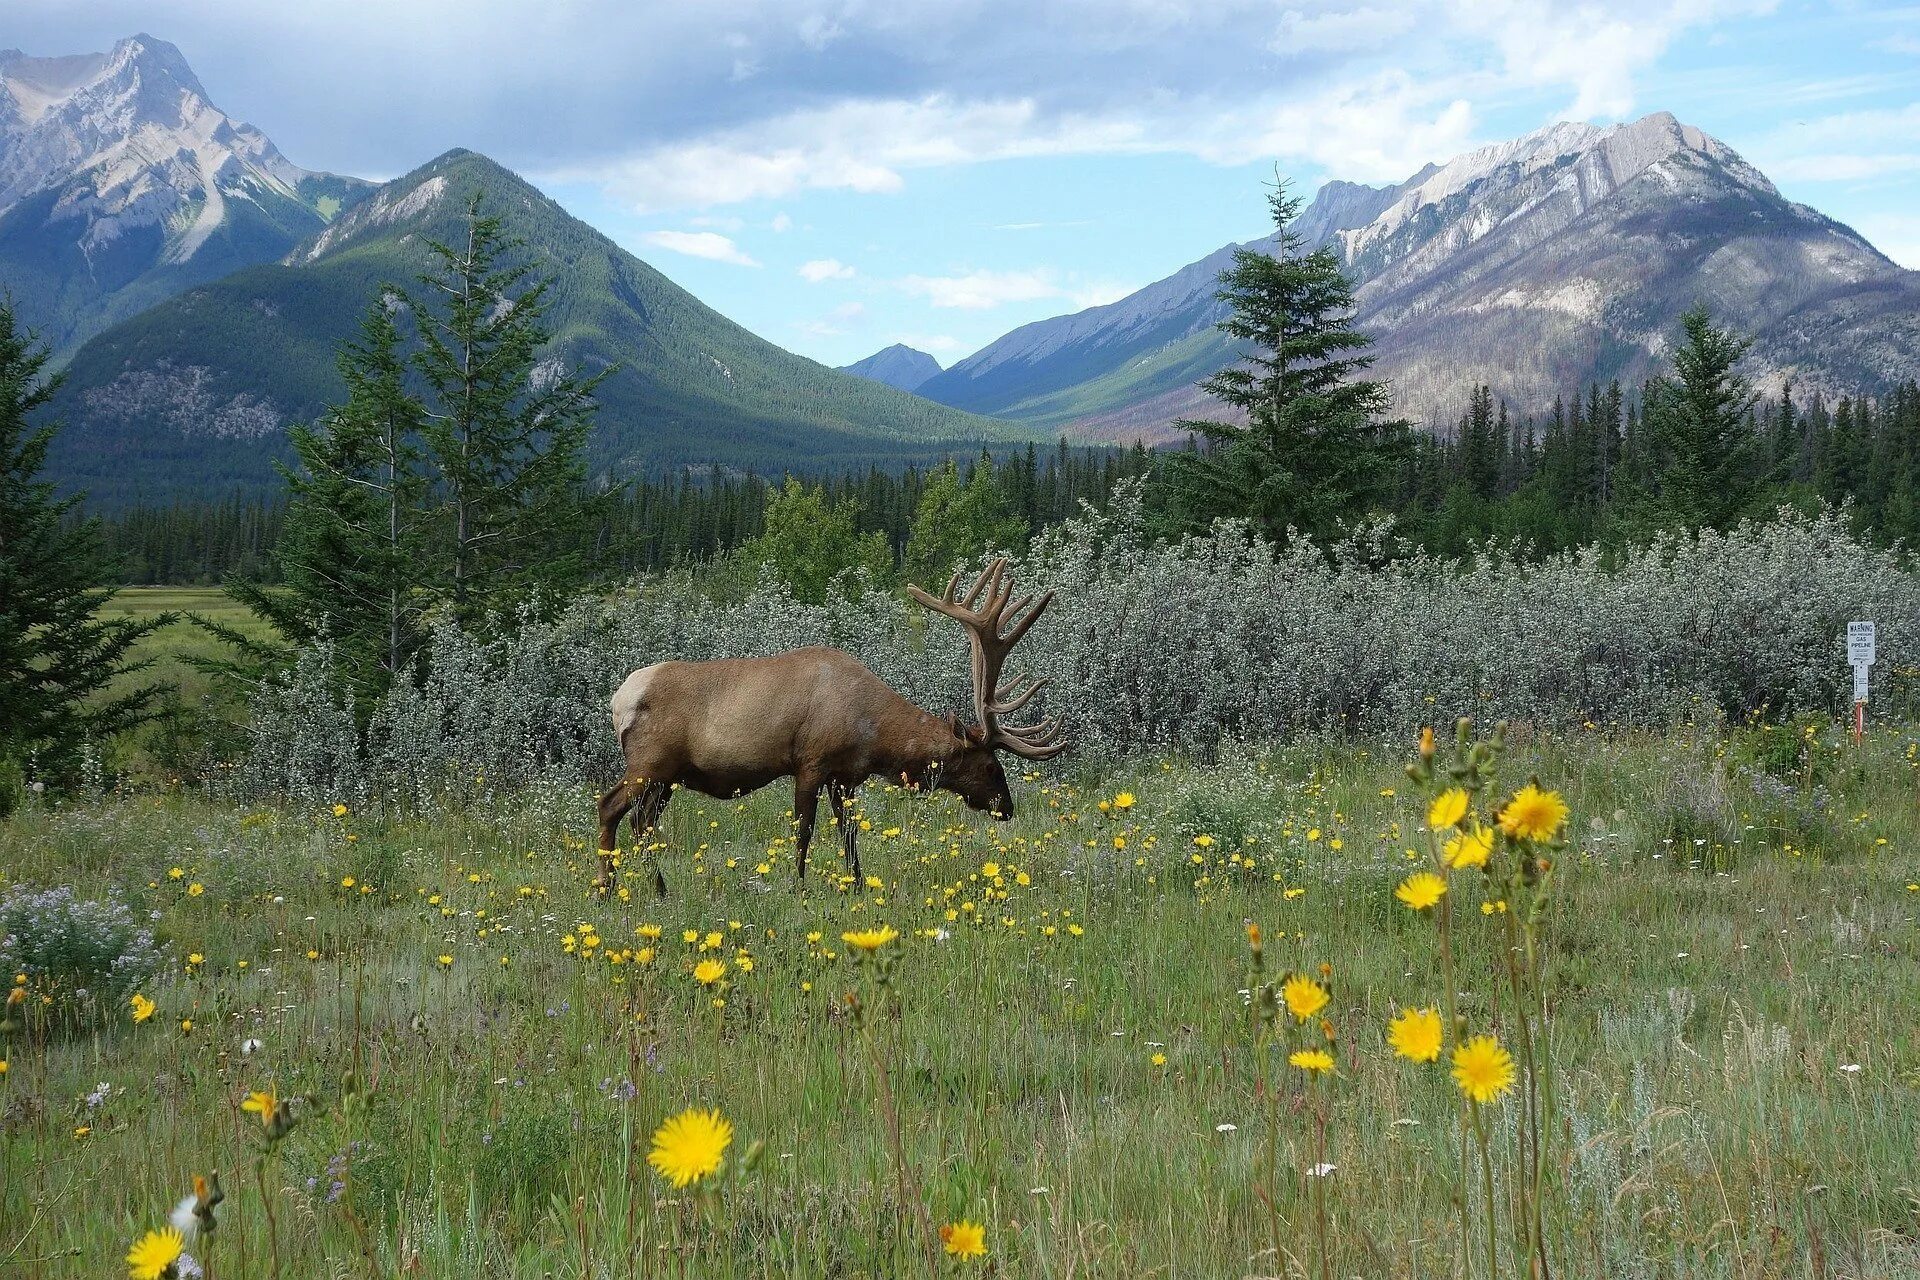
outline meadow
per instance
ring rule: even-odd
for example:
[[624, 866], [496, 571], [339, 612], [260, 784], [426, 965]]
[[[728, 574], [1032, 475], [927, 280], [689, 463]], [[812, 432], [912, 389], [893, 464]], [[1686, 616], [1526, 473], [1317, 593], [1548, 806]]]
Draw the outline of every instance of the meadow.
[[[31, 986], [0, 1053], [0, 1274], [102, 1277], [212, 1169], [227, 1199], [188, 1251], [211, 1276], [1434, 1276], [1486, 1271], [1454, 1190], [1487, 1209], [1462, 1162], [1449, 1069], [1390, 1051], [1389, 1020], [1438, 999], [1435, 927], [1394, 891], [1429, 855], [1410, 732], [1403, 740], [1337, 739], [1231, 752], [1214, 762], [1148, 755], [1027, 775], [1012, 822], [994, 825], [950, 801], [872, 785], [860, 797], [865, 883], [835, 877], [837, 834], [824, 813], [806, 885], [795, 888], [788, 793], [774, 788], [736, 803], [679, 795], [668, 808], [660, 857], [670, 892], [655, 900], [644, 858], [627, 857], [618, 897], [592, 896], [592, 792], [573, 782], [513, 787], [437, 808], [247, 801], [161, 784], [82, 803], [31, 806], [0, 828], [0, 887], [69, 884], [89, 898], [117, 889], [153, 939], [154, 968], [85, 1016], [57, 1017]], [[1552, 1275], [1883, 1278], [1920, 1273], [1920, 839], [1914, 731], [1880, 725], [1857, 747], [1828, 719], [1788, 726], [1514, 733], [1496, 791], [1537, 776], [1572, 807], [1542, 938], [1551, 1111], [1541, 1204]], [[1502, 898], [1460, 870], [1450, 873], [1462, 1015], [1510, 1036]], [[1319, 975], [1332, 1072], [1293, 1071], [1257, 1041], [1248, 924], [1264, 937], [1264, 971]], [[646, 1161], [655, 1128], [691, 1106], [716, 1109], [733, 1128], [721, 1173], [678, 1190]], [[1485, 1107], [1500, 1164], [1494, 1217], [1511, 1196], [1517, 1094]], [[940, 1226], [979, 1224], [983, 1254], [940, 1248]], [[901, 935], [870, 957], [842, 937], [883, 926]], [[292, 1128], [272, 1137], [257, 1094]], [[1279, 1175], [1262, 1198], [1269, 1141]]]

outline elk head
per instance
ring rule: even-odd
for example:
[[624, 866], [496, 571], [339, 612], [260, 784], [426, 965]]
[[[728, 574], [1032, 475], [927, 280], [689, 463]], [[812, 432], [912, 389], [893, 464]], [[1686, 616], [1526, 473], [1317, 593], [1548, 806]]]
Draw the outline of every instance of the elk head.
[[1026, 724], [1006, 724], [1001, 717], [1020, 711], [1049, 681], [1022, 675], [1001, 679], [1007, 655], [1051, 603], [1053, 592], [1015, 598], [1006, 560], [998, 559], [982, 572], [964, 597], [959, 596], [959, 574], [953, 575], [940, 598], [910, 584], [907, 590], [918, 603], [961, 624], [971, 641], [975, 726], [954, 726], [961, 745], [943, 763], [935, 784], [957, 794], [971, 807], [1005, 820], [1014, 814], [1011, 790], [997, 754], [1003, 750], [1028, 760], [1047, 760], [1060, 753], [1068, 745], [1056, 718]]

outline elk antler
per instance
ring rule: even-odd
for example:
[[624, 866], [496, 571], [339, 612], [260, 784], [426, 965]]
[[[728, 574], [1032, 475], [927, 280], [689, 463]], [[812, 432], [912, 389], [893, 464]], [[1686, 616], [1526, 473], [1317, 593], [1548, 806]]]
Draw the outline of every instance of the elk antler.
[[1053, 592], [1014, 598], [1012, 579], [1005, 559], [997, 559], [982, 572], [964, 598], [958, 596], [959, 574], [954, 574], [940, 598], [910, 584], [906, 590], [919, 603], [960, 623], [969, 635], [972, 651], [972, 677], [976, 715], [987, 744], [1027, 759], [1044, 761], [1060, 753], [1067, 744], [1057, 718], [1022, 725], [1002, 724], [999, 717], [1022, 709], [1049, 681], [1019, 674], [1002, 683], [1001, 672], [1008, 654], [1050, 604]]

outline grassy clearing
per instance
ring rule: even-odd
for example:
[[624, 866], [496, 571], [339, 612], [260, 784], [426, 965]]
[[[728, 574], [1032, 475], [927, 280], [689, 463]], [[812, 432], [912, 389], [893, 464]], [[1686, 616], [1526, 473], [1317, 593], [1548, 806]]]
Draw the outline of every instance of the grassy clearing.
[[[1020, 786], [1018, 818], [995, 827], [946, 803], [874, 788], [864, 798], [866, 884], [793, 886], [785, 794], [770, 791], [733, 805], [680, 795], [667, 812], [669, 898], [655, 902], [630, 864], [628, 901], [591, 898], [591, 797], [561, 789], [483, 800], [428, 820], [237, 807], [177, 792], [20, 815], [0, 830], [0, 882], [126, 887], [172, 949], [153, 1020], [135, 1027], [124, 1012], [41, 1040], [15, 1034], [0, 1091], [0, 1262], [36, 1277], [104, 1276], [207, 1168], [220, 1168], [229, 1196], [210, 1254], [218, 1276], [267, 1276], [270, 1232], [285, 1275], [896, 1276], [983, 1267], [1018, 1277], [1308, 1275], [1307, 1193], [1325, 1189], [1338, 1275], [1428, 1277], [1456, 1271], [1451, 1086], [1443, 1069], [1393, 1059], [1381, 1040], [1388, 1017], [1435, 992], [1432, 929], [1392, 899], [1418, 821], [1396, 747], [1293, 748], [1204, 768], [1174, 760]], [[1564, 1129], [1550, 1173], [1549, 1237], [1564, 1276], [1878, 1277], [1920, 1273], [1920, 836], [1913, 736], [1884, 729], [1857, 751], [1817, 726], [1810, 751], [1780, 733], [1552, 739], [1515, 748], [1503, 777], [1562, 783], [1576, 818], [1564, 898], [1552, 935], [1553, 1053]], [[1270, 965], [1331, 965], [1339, 1064], [1325, 1178], [1312, 1181], [1309, 1126], [1282, 1108], [1283, 1213], [1301, 1247], [1275, 1259], [1252, 1187], [1261, 1136], [1246, 1008], [1248, 920], [1264, 925]], [[839, 934], [883, 921], [903, 929], [899, 1018], [878, 1021], [906, 1162], [931, 1220], [985, 1223], [986, 1263], [930, 1262], [900, 1205], [872, 1068], [843, 1000], [863, 983]], [[756, 1170], [710, 1194], [674, 1193], [644, 1164], [649, 1134], [662, 1118], [698, 1102], [735, 1124], [734, 1162], [763, 1140]], [[1489, 928], [1457, 881], [1471, 1013], [1497, 1018]], [[244, 1095], [268, 1087], [310, 1097], [298, 1126], [265, 1164]], [[727, 962], [723, 1007], [690, 976], [697, 958]], [[834, 865], [828, 824], [814, 866]]]

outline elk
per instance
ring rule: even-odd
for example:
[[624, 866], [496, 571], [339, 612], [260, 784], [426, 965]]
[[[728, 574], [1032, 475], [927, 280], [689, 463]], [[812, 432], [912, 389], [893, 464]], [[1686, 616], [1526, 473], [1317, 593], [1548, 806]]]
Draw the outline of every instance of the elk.
[[[872, 776], [900, 781], [911, 788], [950, 790], [972, 808], [1004, 821], [1014, 815], [1013, 799], [998, 751], [1041, 762], [1059, 754], [1068, 745], [1057, 718], [1016, 725], [1002, 720], [1025, 706], [1049, 681], [1022, 675], [1002, 681], [1004, 660], [1050, 604], [1053, 593], [1016, 597], [1005, 559], [993, 561], [962, 598], [956, 572], [939, 598], [911, 585], [907, 591], [918, 603], [961, 624], [970, 640], [975, 726], [931, 714], [905, 699], [853, 656], [835, 648], [812, 647], [760, 658], [660, 662], [630, 673], [611, 699], [611, 718], [625, 764], [624, 778], [598, 801], [600, 870], [594, 884], [603, 896], [614, 886], [619, 823], [629, 812], [637, 849], [645, 849], [677, 784], [716, 798], [736, 798], [783, 777], [793, 777], [798, 881], [803, 881], [819, 795], [824, 788], [841, 834], [845, 864], [856, 878], [861, 875], [855, 827], [847, 809], [858, 787]], [[658, 861], [653, 860], [655, 892], [667, 892]]]

